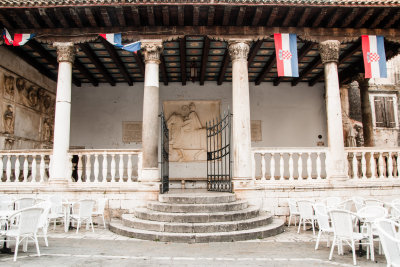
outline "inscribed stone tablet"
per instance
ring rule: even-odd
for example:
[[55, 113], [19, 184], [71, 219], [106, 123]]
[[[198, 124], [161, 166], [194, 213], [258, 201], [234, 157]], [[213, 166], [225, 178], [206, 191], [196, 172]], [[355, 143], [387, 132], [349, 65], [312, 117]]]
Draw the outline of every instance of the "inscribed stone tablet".
[[136, 121], [136, 122], [127, 121], [123, 121], [122, 141], [125, 143], [135, 142], [137, 143], [141, 143], [142, 141], [142, 122], [140, 121], [141, 122]]
[[251, 123], [251, 141], [262, 141], [262, 135], [261, 124], [261, 120], [252, 120]]

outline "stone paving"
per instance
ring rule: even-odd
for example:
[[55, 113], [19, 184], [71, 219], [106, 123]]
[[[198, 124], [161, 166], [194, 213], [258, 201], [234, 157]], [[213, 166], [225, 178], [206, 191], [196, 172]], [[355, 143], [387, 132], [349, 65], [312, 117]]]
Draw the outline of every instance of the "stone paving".
[[[316, 237], [312, 236], [312, 231], [308, 230], [297, 234], [297, 228], [292, 226], [287, 228], [285, 232], [277, 236], [261, 239], [237, 242], [192, 244], [146, 241], [120, 236], [102, 228], [95, 227], [95, 233], [81, 229], [78, 235], [75, 231], [63, 232], [63, 226], [57, 226], [55, 232], [51, 226], [49, 231], [49, 247], [45, 247], [42, 238], [39, 242], [42, 255], [37, 257], [33, 243], [29, 245], [27, 253], [20, 252], [16, 264], [12, 260], [12, 255], [0, 254], [0, 266], [131, 266], [255, 266], [352, 266], [352, 256], [349, 249], [345, 249], [345, 255], [338, 256], [336, 250], [332, 261], [328, 260], [329, 250], [326, 246], [326, 238], [320, 244], [320, 249], [314, 250]], [[362, 266], [386, 266], [386, 261], [384, 255], [376, 255], [376, 262], [366, 260], [366, 256], [357, 259], [357, 265]]]

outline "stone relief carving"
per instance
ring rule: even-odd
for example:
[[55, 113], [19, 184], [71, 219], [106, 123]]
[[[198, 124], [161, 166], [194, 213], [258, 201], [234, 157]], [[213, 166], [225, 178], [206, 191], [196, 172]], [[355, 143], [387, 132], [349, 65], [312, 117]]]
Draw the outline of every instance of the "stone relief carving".
[[42, 136], [42, 140], [46, 142], [52, 142], [53, 127], [52, 120], [49, 118], [45, 118], [43, 121]]
[[13, 134], [14, 132], [14, 109], [12, 105], [7, 105], [6, 110], [3, 115], [3, 118], [4, 132], [9, 134]]
[[4, 91], [5, 95], [9, 97], [9, 98], [13, 98], [14, 94], [14, 84], [15, 78], [12, 76], [4, 75]]

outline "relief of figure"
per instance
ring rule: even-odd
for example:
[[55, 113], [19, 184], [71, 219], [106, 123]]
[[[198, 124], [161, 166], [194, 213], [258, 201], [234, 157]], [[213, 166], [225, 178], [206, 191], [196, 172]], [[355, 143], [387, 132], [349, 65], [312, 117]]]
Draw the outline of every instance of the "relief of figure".
[[17, 78], [16, 83], [17, 90], [20, 92], [24, 90], [26, 87], [26, 80], [22, 78]]
[[356, 135], [355, 140], [356, 138], [356, 146], [358, 147], [362, 147], [364, 146], [363, 131], [363, 127], [358, 125], [355, 125]]
[[27, 95], [28, 105], [31, 107], [36, 107], [36, 106], [38, 103], [38, 93], [35, 87], [31, 86], [28, 90]]
[[[173, 112], [167, 121], [167, 125], [170, 132], [170, 150], [172, 161], [193, 161], [200, 160], [202, 153], [204, 156], [207, 150], [206, 137], [206, 129], [203, 129], [196, 111], [196, 107], [194, 103], [190, 103], [189, 107], [185, 105], [181, 107], [182, 113], [180, 114]], [[188, 150], [195, 152], [192, 157], [188, 153], [184, 154]]]
[[43, 123], [43, 141], [50, 142], [52, 141], [52, 126], [49, 118], [46, 118]]
[[12, 76], [8, 76], [4, 75], [4, 90], [7, 95], [12, 96], [14, 95], [14, 79], [16, 79]]
[[347, 143], [347, 147], [355, 147], [357, 146], [356, 141], [356, 136], [357, 132], [356, 131], [351, 123], [349, 123], [348, 126], [347, 137], [346, 141]]
[[4, 127], [5, 133], [12, 134], [14, 133], [14, 115], [13, 108], [11, 105], [7, 105], [7, 108], [3, 115]]

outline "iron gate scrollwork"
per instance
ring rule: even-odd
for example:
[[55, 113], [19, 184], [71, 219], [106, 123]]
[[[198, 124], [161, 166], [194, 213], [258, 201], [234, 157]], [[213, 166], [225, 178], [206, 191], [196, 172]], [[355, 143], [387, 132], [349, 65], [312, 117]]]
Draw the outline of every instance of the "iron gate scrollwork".
[[232, 184], [232, 172], [231, 149], [231, 115], [228, 109], [228, 112], [224, 114], [222, 118], [218, 118], [207, 123], [206, 122], [207, 142], [207, 191], [232, 192], [233, 187]]
[[161, 176], [160, 193], [162, 194], [168, 191], [169, 191], [169, 130], [167, 126], [163, 112], [162, 111], [160, 115], [161, 119]]

